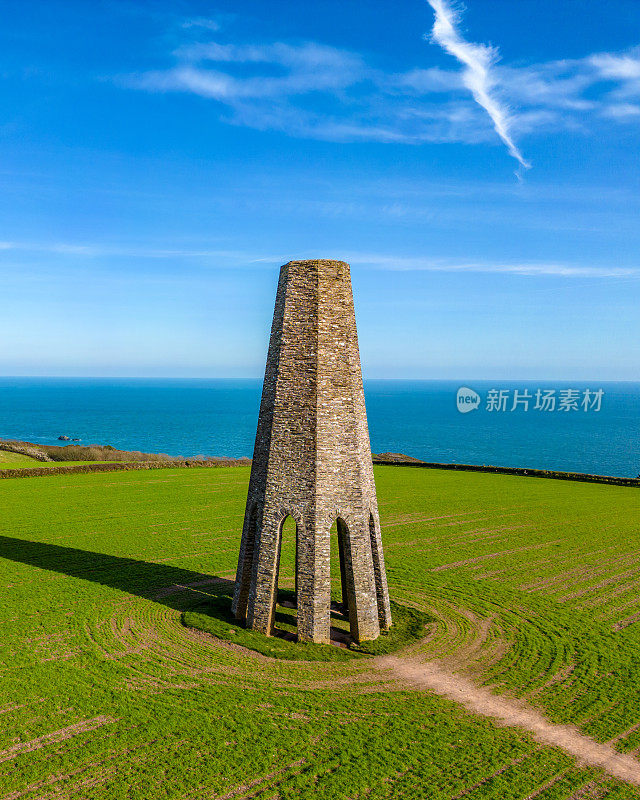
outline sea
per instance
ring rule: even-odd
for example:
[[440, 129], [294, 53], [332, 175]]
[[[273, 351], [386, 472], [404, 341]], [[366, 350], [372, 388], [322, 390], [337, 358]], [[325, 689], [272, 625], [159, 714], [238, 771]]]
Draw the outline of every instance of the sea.
[[[402, 453], [427, 461], [533, 468], [635, 477], [640, 473], [640, 382], [559, 383], [552, 381], [511, 381], [366, 380], [365, 392], [372, 451]], [[83, 444], [109, 444], [119, 449], [166, 453], [173, 456], [252, 456], [261, 392], [261, 380], [210, 379], [0, 378], [0, 438], [59, 445], [58, 436], [81, 439]]]

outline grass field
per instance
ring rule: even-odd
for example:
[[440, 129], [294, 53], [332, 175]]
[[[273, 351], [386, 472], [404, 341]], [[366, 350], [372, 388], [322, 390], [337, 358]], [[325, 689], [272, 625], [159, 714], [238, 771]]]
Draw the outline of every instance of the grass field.
[[33, 467], [39, 467], [42, 463], [37, 460], [24, 455], [23, 454], [0, 450], [0, 469], [9, 469]]
[[[0, 800], [27, 798], [231, 800], [311, 798], [469, 800], [623, 800], [640, 797], [640, 789], [577, 761], [561, 749], [542, 744], [521, 728], [500, 726], [431, 691], [422, 690], [377, 659], [364, 656], [337, 662], [276, 661], [182, 626], [181, 615], [234, 576], [249, 471], [246, 467], [50, 476], [0, 481]], [[376, 476], [390, 589], [394, 600], [421, 609], [436, 619], [426, 638], [397, 659], [437, 661], [439, 668], [539, 710], [553, 723], [570, 723], [599, 742], [611, 742], [623, 754], [640, 750], [640, 491], [632, 488], [486, 474], [378, 466]], [[292, 586], [292, 536], [284, 541], [282, 584]]]

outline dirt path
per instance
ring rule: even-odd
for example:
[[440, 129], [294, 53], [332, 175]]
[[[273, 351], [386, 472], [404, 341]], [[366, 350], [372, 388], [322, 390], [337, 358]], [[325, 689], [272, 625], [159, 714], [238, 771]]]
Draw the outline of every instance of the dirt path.
[[406, 683], [428, 689], [460, 704], [475, 714], [495, 719], [499, 724], [522, 728], [532, 733], [535, 739], [544, 744], [559, 747], [582, 763], [604, 769], [610, 776], [640, 787], [640, 761], [629, 755], [619, 753], [609, 744], [602, 744], [582, 734], [574, 726], [554, 724], [548, 721], [537, 711], [515, 700], [494, 694], [488, 689], [477, 686], [463, 676], [449, 672], [432, 662], [422, 662], [389, 656], [378, 660], [376, 665]]

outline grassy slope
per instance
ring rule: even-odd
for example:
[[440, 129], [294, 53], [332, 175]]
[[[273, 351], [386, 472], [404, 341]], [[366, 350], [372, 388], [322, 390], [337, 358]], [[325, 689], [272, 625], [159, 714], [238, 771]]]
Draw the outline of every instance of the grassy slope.
[[[280, 798], [453, 798], [466, 790], [465, 800], [522, 799], [558, 776], [536, 799], [561, 800], [593, 779], [604, 788], [599, 797], [633, 798], [640, 793], [578, 767], [564, 754], [536, 745], [524, 734], [474, 718], [445, 700], [420, 692], [379, 690], [365, 658], [343, 663], [276, 663], [225, 647], [180, 625], [180, 610], [199, 603], [208, 589], [203, 576], [233, 577], [242, 521], [248, 468], [79, 475], [0, 481], [0, 796], [35, 798], [59, 789], [65, 798], [119, 798], [204, 800], [259, 779], [258, 789], [277, 785]], [[634, 489], [495, 475], [381, 467], [376, 472], [389, 578], [394, 597], [430, 611], [439, 621], [436, 636], [424, 645], [423, 652], [543, 708], [554, 720], [572, 722], [602, 741], [622, 734], [616, 746], [627, 751], [640, 747], [640, 730], [623, 735], [640, 722], [640, 623], [631, 623], [640, 610], [640, 492]], [[283, 565], [292, 565], [291, 538], [284, 543]], [[356, 689], [339, 679], [363, 673]], [[69, 727], [89, 719], [86, 729]]]
[[43, 463], [22, 454], [1, 450], [0, 451], [0, 469], [10, 469], [28, 467], [38, 467]]

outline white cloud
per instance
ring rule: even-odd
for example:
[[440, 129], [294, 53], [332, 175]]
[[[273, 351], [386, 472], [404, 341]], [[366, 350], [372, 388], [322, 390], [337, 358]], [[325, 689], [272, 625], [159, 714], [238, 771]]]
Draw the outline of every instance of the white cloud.
[[498, 57], [498, 52], [495, 48], [482, 44], [467, 42], [460, 34], [457, 28], [459, 15], [446, 0], [428, 0], [436, 15], [432, 31], [432, 39], [464, 65], [463, 80], [464, 84], [471, 92], [475, 100], [490, 116], [497, 134], [506, 146], [510, 154], [514, 158], [526, 169], [531, 166], [522, 156], [511, 135], [511, 121], [509, 111], [495, 94], [496, 79], [494, 75], [494, 67]]
[[609, 278], [640, 277], [640, 269], [611, 267], [590, 267], [552, 262], [548, 263], [533, 263], [455, 262], [435, 261], [420, 257], [400, 257], [371, 254], [348, 254], [344, 257], [352, 264], [393, 271], [423, 271], [461, 273], [485, 273], [512, 274], [526, 276], [569, 277], [575, 278], [592, 277]]
[[589, 63], [594, 66], [602, 78], [612, 80], [635, 81], [640, 81], [640, 54], [636, 48], [635, 51], [625, 55], [606, 53], [602, 53], [594, 55], [589, 59]]
[[[418, 256], [400, 256], [384, 254], [355, 252], [339, 252], [326, 255], [348, 261], [353, 266], [386, 271], [419, 271], [453, 273], [480, 273], [521, 275], [527, 277], [610, 278], [640, 278], [640, 267], [583, 266], [558, 262], [501, 262], [436, 260]], [[143, 245], [106, 245], [101, 243], [21, 242], [0, 242], [0, 250], [101, 259], [107, 259], [107, 263], [117, 258], [166, 259], [178, 262], [185, 260], [205, 267], [222, 265], [235, 268], [252, 267], [261, 264], [267, 267], [275, 267], [293, 258], [312, 258], [318, 255], [306, 252], [283, 254], [269, 254], [240, 250], [211, 249], [206, 247], [190, 249], [147, 247]], [[344, 215], [345, 204], [339, 204], [334, 213]], [[66, 262], [70, 268], [83, 263], [83, 259]], [[39, 260], [38, 266], [46, 269], [46, 264]], [[61, 268], [56, 260], [55, 271]]]
[[22, 241], [20, 242], [0, 242], [0, 250], [18, 252], [70, 256], [78, 256], [91, 258], [128, 257], [154, 259], [177, 258], [197, 259], [204, 258], [233, 258], [243, 260], [254, 257], [246, 252], [207, 248], [195, 249], [183, 249], [171, 248], [165, 249], [136, 246], [118, 246], [95, 243], [85, 244], [62, 242], [34, 242]]
[[361, 68], [362, 62], [361, 57], [336, 48], [312, 42], [307, 42], [296, 46], [283, 43], [277, 43], [262, 45], [241, 45], [211, 42], [207, 43], [197, 43], [182, 47], [175, 51], [178, 56], [190, 62], [198, 62], [207, 61], [221, 63], [254, 63], [277, 64], [294, 69], [309, 71], [316, 69], [336, 71]]
[[575, 111], [587, 111], [597, 106], [593, 100], [584, 98], [583, 93], [593, 84], [593, 75], [584, 70], [580, 61], [556, 61], [543, 64], [520, 67], [496, 66], [496, 77], [506, 95], [522, 107], [548, 108]]
[[504, 142], [521, 164], [527, 164], [513, 138], [564, 130], [587, 134], [607, 119], [609, 124], [634, 124], [640, 96], [640, 48], [624, 52], [590, 54], [582, 58], [521, 65], [497, 64], [497, 51], [485, 45], [466, 42], [457, 32], [449, 3], [444, 0], [428, 0], [436, 11], [435, 38], [465, 66], [462, 70], [432, 66], [411, 68], [403, 72], [385, 71], [367, 62], [360, 54], [315, 42], [224, 43], [216, 41], [193, 41], [174, 50], [175, 64], [168, 68], [129, 76], [124, 82], [130, 87], [153, 92], [181, 92], [201, 96], [219, 104], [221, 121], [262, 130], [278, 130], [290, 136], [344, 142], [373, 141], [387, 143], [459, 142], [470, 144]]
[[640, 105], [625, 103], [618, 103], [607, 106], [605, 106], [602, 110], [603, 117], [604, 116], [619, 120], [623, 120], [634, 119], [640, 116]]
[[407, 72], [391, 76], [387, 84], [389, 89], [395, 89], [400, 92], [413, 92], [418, 95], [439, 92], [459, 91], [464, 85], [460, 74], [455, 71], [443, 70], [436, 67], [425, 69], [414, 69]]
[[[306, 43], [296, 47], [280, 43], [261, 46], [208, 44], [194, 44], [178, 50], [176, 54], [183, 60], [183, 64], [167, 71], [146, 73], [141, 79], [145, 87], [161, 90], [184, 90], [219, 100], [284, 97], [316, 91], [331, 92], [351, 86], [360, 80], [365, 70], [360, 58], [347, 52], [313, 43]], [[201, 67], [203, 62], [218, 64], [255, 64], [282, 67], [285, 74], [275, 76], [259, 75], [238, 77], [222, 70]]]
[[[415, 106], [409, 95], [424, 92], [429, 82], [441, 93], [454, 86], [461, 87], [459, 75], [441, 70], [423, 70], [403, 75], [386, 75], [367, 66], [358, 54], [310, 42], [294, 45], [279, 43], [260, 45], [239, 45], [211, 42], [187, 45], [175, 52], [181, 63], [167, 70], [146, 72], [132, 80], [138, 88], [159, 92], [178, 91], [191, 93], [218, 101], [233, 111], [227, 122], [265, 130], [272, 129], [285, 131], [290, 135], [339, 141], [371, 141], [409, 143], [429, 141], [476, 141], [488, 139], [487, 126], [469, 106], [458, 100], [445, 99], [443, 103]], [[333, 100], [333, 107], [319, 113], [301, 105], [300, 96], [314, 92], [322, 93]], [[255, 67], [253, 74], [235, 73], [231, 70], [235, 64]], [[351, 106], [351, 115], [344, 115], [344, 104]], [[281, 74], [268, 74], [275, 66]], [[364, 95], [355, 97], [364, 86]]]
[[241, 92], [237, 81], [226, 73], [199, 70], [190, 66], [181, 66], [165, 71], [148, 72], [141, 76], [139, 82], [140, 88], [163, 92], [170, 91], [183, 91], [218, 100], [223, 101], [243, 95], [247, 97], [247, 92]]
[[182, 27], [186, 29], [197, 28], [208, 30], [214, 32], [220, 30], [221, 24], [216, 19], [201, 17], [197, 17], [184, 20], [182, 23]]

